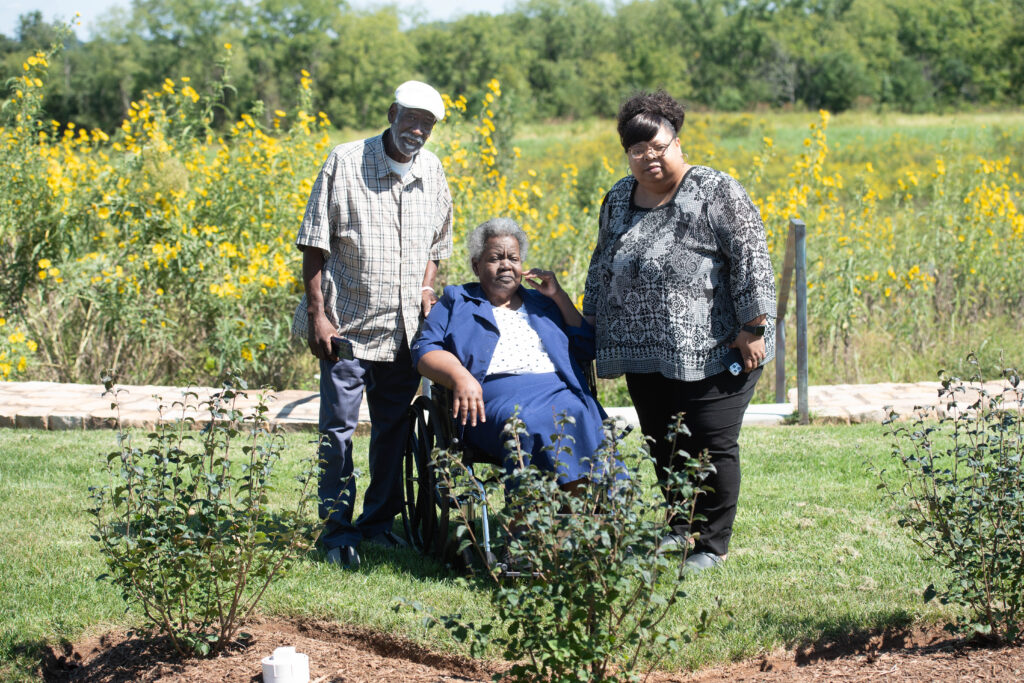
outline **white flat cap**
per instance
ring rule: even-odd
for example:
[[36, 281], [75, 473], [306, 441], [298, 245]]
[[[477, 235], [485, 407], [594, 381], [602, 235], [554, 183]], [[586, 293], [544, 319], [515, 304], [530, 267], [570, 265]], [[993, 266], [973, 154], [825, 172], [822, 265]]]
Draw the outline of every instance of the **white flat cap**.
[[411, 80], [403, 83], [395, 89], [395, 102], [404, 107], [424, 110], [429, 112], [440, 122], [445, 116], [445, 107], [440, 94], [432, 86], [420, 81]]

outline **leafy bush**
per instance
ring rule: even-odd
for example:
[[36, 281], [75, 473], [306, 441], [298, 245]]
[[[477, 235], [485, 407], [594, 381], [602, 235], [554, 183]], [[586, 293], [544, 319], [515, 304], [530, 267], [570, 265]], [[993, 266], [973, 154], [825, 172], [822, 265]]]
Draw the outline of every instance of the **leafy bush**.
[[[487, 578], [491, 586], [490, 599], [496, 615], [493, 621], [479, 624], [464, 620], [461, 615], [427, 615], [427, 625], [442, 624], [458, 641], [469, 643], [475, 656], [492, 642], [513, 665], [499, 677], [514, 681], [632, 681], [644, 663], [653, 668], [659, 658], [706, 630], [710, 617], [705, 610], [691, 633], [668, 633], [664, 622], [672, 607], [686, 595], [682, 588], [685, 553], [659, 551], [660, 541], [669, 530], [666, 520], [675, 513], [692, 518], [693, 500], [705, 490], [700, 484], [711, 467], [679, 450], [684, 470], [663, 484], [679, 492], [679, 502], [670, 508], [657, 488], [644, 485], [637, 465], [623, 466], [610, 456], [618, 445], [612, 437], [594, 460], [604, 473], [579, 492], [562, 489], [553, 474], [525, 464], [517, 439], [509, 443], [520, 461], [504, 485], [505, 507], [494, 506], [501, 484], [485, 484], [483, 493], [508, 544]], [[439, 450], [434, 455], [441, 482], [455, 496], [470, 475], [457, 455]], [[478, 531], [462, 505], [457, 530], [461, 551], [472, 547], [486, 561]], [[565, 435], [555, 434], [550, 447], [557, 455], [572, 452]], [[511, 434], [523, 431], [523, 423], [513, 416], [504, 429]], [[668, 438], [686, 428], [678, 417]]]
[[[118, 425], [118, 450], [107, 455], [108, 484], [92, 490], [95, 535], [110, 572], [101, 576], [120, 588], [126, 601], [142, 608], [147, 628], [165, 634], [182, 655], [212, 655], [229, 644], [270, 585], [312, 544], [316, 533], [308, 511], [316, 506], [317, 459], [309, 459], [298, 478], [300, 488], [291, 508], [271, 511], [267, 499], [275, 488], [271, 478], [281, 450], [280, 436], [270, 431], [265, 415], [267, 408], [264, 394], [248, 416], [235, 407], [246, 395], [244, 382], [229, 380], [208, 400], [198, 404], [209, 421], [200, 433], [195, 430], [197, 394], [187, 392], [184, 400], [173, 404], [178, 420], [162, 421], [144, 448], [133, 445], [133, 436]], [[112, 391], [112, 379], [103, 378], [108, 391]]]
[[[1016, 370], [1008, 369], [1002, 373], [1009, 386], [998, 389], [983, 383], [979, 372], [967, 382], [941, 373], [940, 410], [945, 416], [936, 421], [921, 411], [909, 426], [897, 421], [898, 415], [890, 410], [889, 424], [895, 473], [879, 470], [880, 488], [900, 512], [899, 525], [910, 532], [913, 539], [950, 573], [950, 579], [944, 587], [928, 586], [924, 597], [967, 606], [970, 615], [958, 619], [955, 628], [1010, 641], [1020, 640], [1024, 632], [1021, 621], [1024, 598], [1024, 482], [1022, 423], [1024, 396]], [[978, 368], [977, 358], [969, 357], [968, 362]]]

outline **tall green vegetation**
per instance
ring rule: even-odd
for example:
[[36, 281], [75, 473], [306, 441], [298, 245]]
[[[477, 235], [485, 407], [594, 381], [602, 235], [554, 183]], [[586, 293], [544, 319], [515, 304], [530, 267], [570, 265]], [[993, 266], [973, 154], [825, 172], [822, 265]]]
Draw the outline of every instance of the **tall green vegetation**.
[[[89, 40], [68, 39], [61, 77], [49, 83], [45, 109], [56, 119], [109, 130], [119, 124], [144, 89], [157, 90], [164, 79], [189, 75], [202, 81], [218, 77], [211, 56], [232, 43], [234, 84], [230, 113], [236, 115], [261, 100], [267, 113], [296, 98], [303, 69], [319, 84], [314, 105], [340, 126], [376, 126], [392, 85], [408, 77], [420, 76], [449, 93], [484, 94], [483, 85], [496, 76], [521, 118], [609, 116], [626, 94], [638, 88], [662, 87], [693, 104], [726, 111], [769, 105], [837, 111], [866, 106], [912, 112], [1020, 104], [1024, 96], [1024, 0], [642, 0], [611, 6], [597, 0], [524, 0], [503, 15], [471, 14], [452, 22], [416, 23], [409, 29], [397, 7], [355, 12], [345, 4], [320, 0], [144, 0], [108, 14]], [[0, 80], [16, 75], [26, 55], [47, 47], [58, 33], [36, 12], [21, 16], [15, 37], [0, 36]]]

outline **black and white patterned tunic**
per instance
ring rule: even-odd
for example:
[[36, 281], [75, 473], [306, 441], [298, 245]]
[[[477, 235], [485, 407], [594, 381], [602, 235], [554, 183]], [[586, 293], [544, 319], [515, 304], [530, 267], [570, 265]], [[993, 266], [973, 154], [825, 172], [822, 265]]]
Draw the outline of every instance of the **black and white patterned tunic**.
[[766, 362], [774, 357], [775, 280], [760, 214], [741, 185], [730, 175], [702, 165], [689, 168], [672, 201], [654, 209], [639, 208], [632, 202], [637, 182], [631, 175], [620, 180], [606, 195], [600, 214], [600, 232], [587, 277], [582, 313], [596, 316], [596, 366], [600, 377], [614, 377], [624, 373], [660, 373], [671, 380], [698, 381], [724, 371], [723, 359], [742, 324], [766, 313]]

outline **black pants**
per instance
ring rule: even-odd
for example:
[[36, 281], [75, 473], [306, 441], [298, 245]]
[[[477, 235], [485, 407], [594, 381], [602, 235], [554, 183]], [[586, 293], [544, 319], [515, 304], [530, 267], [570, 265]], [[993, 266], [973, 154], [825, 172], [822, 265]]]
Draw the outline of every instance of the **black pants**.
[[[682, 450], [695, 457], [706, 449], [716, 470], [704, 483], [714, 490], [698, 496], [695, 513], [704, 517], [707, 521], [695, 521], [692, 531], [699, 534], [694, 551], [725, 555], [728, 551], [740, 488], [740, 472], [738, 438], [743, 416], [762, 370], [758, 368], [749, 374], [741, 373], [738, 377], [725, 372], [700, 381], [688, 382], [666, 378], [659, 373], [626, 375], [627, 384], [644, 436], [655, 440], [651, 447], [660, 479], [673, 470], [673, 453]], [[679, 438], [674, 444], [666, 439], [667, 428], [673, 416], [680, 412], [684, 412], [684, 421], [692, 435]], [[684, 519], [672, 519], [670, 523], [675, 533], [685, 534], [691, 529]]]

